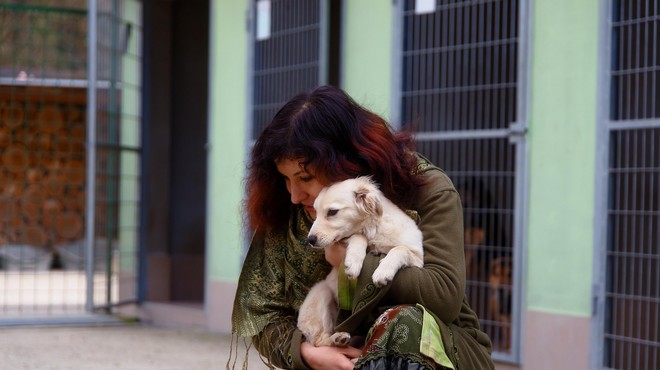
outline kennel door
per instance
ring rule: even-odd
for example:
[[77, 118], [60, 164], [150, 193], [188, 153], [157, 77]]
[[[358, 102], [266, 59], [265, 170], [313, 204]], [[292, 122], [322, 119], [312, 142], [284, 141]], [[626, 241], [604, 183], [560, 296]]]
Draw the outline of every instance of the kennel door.
[[603, 2], [602, 30], [600, 87], [597, 139], [596, 191], [594, 265], [594, 309], [592, 355], [592, 369], [660, 369], [660, 239], [660, 93], [660, 38], [657, 31], [660, 17], [660, 7], [657, 1], [631, 1], [611, 0]]
[[395, 80], [398, 105], [393, 113], [393, 121], [412, 126], [416, 131], [418, 151], [447, 172], [460, 193], [463, 202], [466, 246], [467, 299], [479, 316], [481, 327], [493, 340], [496, 360], [519, 362], [520, 300], [523, 253], [524, 212], [526, 199], [526, 110], [527, 72], [526, 51], [528, 2], [524, 0], [500, 0], [484, 2], [406, 1], [398, 1], [396, 32], [400, 36], [395, 47], [398, 52]]

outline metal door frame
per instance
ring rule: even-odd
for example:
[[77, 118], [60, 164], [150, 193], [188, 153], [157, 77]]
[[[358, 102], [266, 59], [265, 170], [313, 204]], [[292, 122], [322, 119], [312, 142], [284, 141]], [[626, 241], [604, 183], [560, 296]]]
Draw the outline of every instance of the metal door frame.
[[95, 220], [94, 214], [96, 198], [95, 191], [89, 191], [96, 188], [96, 124], [97, 96], [96, 92], [97, 80], [97, 51], [96, 47], [98, 20], [98, 4], [97, 0], [88, 0], [88, 67], [87, 94], [87, 165], [86, 169], [87, 173], [86, 186], [88, 190], [86, 193], [86, 205], [85, 244], [87, 256], [85, 267], [87, 281], [86, 292], [86, 301], [85, 306], [86, 310], [90, 312], [94, 310], [93, 303], [94, 284], [93, 279], [94, 242]]
[[609, 119], [609, 110], [610, 88], [609, 73], [611, 66], [611, 5], [611, 0], [601, 0], [599, 14], [599, 46], [597, 90], [596, 153], [594, 195], [594, 236], [592, 286], [593, 293], [592, 304], [592, 316], [590, 352], [590, 368], [594, 370], [602, 368], [604, 330], [606, 258], [604, 253], [607, 247], [607, 220], [608, 186], [609, 130], [607, 126]]

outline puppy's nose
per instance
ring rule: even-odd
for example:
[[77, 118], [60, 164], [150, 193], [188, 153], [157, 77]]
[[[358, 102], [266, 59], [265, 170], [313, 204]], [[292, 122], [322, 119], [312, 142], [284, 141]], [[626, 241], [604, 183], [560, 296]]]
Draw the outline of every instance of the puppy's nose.
[[316, 235], [311, 235], [308, 237], [308, 241], [313, 247], [316, 244], [317, 240], [317, 239]]

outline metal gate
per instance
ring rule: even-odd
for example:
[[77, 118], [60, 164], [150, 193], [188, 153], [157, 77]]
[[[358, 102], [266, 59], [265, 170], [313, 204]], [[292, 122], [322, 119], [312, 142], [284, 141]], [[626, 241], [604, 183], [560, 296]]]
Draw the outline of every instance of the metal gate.
[[595, 280], [596, 310], [593, 368], [650, 370], [660, 368], [660, 45], [660, 3], [656, 0], [604, 0], [603, 53], [602, 93], [598, 145], [602, 148], [596, 172], [603, 175], [597, 181]]
[[251, 54], [249, 59], [252, 63], [251, 72], [251, 90], [249, 120], [252, 124], [251, 140], [255, 140], [279, 109], [292, 97], [296, 94], [327, 82], [327, 58], [328, 0], [257, 0], [251, 3], [250, 20]]
[[89, 254], [95, 258], [87, 260], [87, 272], [107, 271], [101, 278], [88, 286], [87, 310], [103, 309], [110, 312], [112, 307], [137, 301], [138, 294], [138, 279], [140, 190], [142, 126], [141, 122], [142, 22], [142, 0], [89, 0], [89, 32], [88, 39], [89, 65], [93, 67], [88, 75], [88, 85], [97, 87], [88, 89], [88, 142], [93, 143], [88, 151], [87, 172], [88, 188], [96, 190], [87, 194], [86, 246]]
[[419, 151], [446, 171], [460, 192], [464, 209], [467, 282], [467, 300], [479, 316], [481, 327], [493, 340], [496, 359], [519, 362], [520, 312], [526, 189], [526, 154], [525, 143], [526, 119], [526, 72], [527, 2], [523, 0], [476, 0], [459, 2], [440, 0], [404, 0], [398, 2], [399, 51], [400, 85], [396, 90], [400, 95], [400, 111], [394, 114], [394, 121], [415, 125]]
[[[139, 2], [114, 1], [90, 2], [90, 8], [58, 7], [59, 1], [41, 1], [0, 4], [0, 155], [2, 160], [0, 206], [0, 314], [4, 323], [26, 323], [43, 320], [58, 321], [99, 320], [86, 315], [101, 307], [109, 311], [111, 306], [124, 298], [131, 301], [134, 296], [136, 242], [137, 228], [137, 206], [139, 119], [139, 101]], [[124, 43], [119, 43], [119, 30], [133, 30], [122, 34]], [[99, 67], [88, 70], [89, 61]]]

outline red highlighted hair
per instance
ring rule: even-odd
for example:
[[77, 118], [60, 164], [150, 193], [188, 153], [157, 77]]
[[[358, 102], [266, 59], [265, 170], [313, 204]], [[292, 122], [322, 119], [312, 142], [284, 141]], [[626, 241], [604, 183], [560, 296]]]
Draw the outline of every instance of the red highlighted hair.
[[295, 96], [282, 107], [261, 133], [252, 150], [246, 181], [246, 193], [245, 207], [250, 228], [267, 230], [286, 225], [291, 204], [284, 178], [277, 170], [275, 162], [281, 159], [299, 159], [305, 168], [313, 167], [315, 176], [325, 179], [330, 183], [363, 175], [371, 175], [386, 196], [401, 207], [409, 205], [421, 180], [416, 173], [417, 161], [411, 132], [406, 131], [394, 132], [383, 118], [359, 105], [341, 89], [330, 86], [322, 86]]

